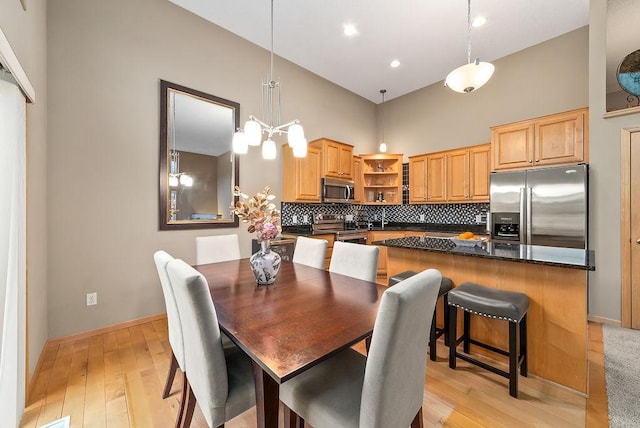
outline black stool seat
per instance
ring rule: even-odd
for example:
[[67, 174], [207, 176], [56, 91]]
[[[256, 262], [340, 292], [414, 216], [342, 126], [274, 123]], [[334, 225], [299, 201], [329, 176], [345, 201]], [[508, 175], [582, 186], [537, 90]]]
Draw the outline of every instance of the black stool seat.
[[471, 312], [475, 314], [493, 318], [502, 319], [515, 322], [519, 322], [527, 312], [529, 307], [529, 300], [526, 294], [495, 289], [470, 282], [466, 282], [456, 287], [449, 295], [449, 304]]
[[[388, 286], [390, 287], [412, 276], [416, 275], [416, 272], [409, 270], [393, 276], [389, 278], [388, 282]], [[438, 297], [440, 297], [449, 292], [453, 287], [453, 282], [450, 278], [446, 277], [442, 277]]]
[[[449, 335], [449, 365], [451, 369], [456, 369], [456, 357], [509, 379], [509, 395], [518, 398], [518, 367], [522, 376], [527, 376], [527, 339], [526, 326], [527, 312], [529, 308], [529, 300], [526, 294], [521, 293], [495, 289], [470, 282], [466, 282], [452, 289], [448, 294], [448, 302], [450, 306]], [[509, 347], [508, 351], [503, 350], [471, 338], [470, 314], [509, 321]], [[496, 353], [509, 357], [509, 370], [505, 371], [469, 356], [470, 344], [476, 345]], [[457, 336], [457, 308], [464, 309], [463, 331], [461, 337]], [[463, 353], [457, 352], [457, 345], [463, 341]]]
[[[436, 361], [436, 355], [437, 351], [436, 346], [436, 341], [440, 336], [444, 335], [444, 342], [447, 347], [449, 344], [449, 312], [448, 293], [453, 287], [453, 281], [447, 277], [442, 277], [439, 290], [438, 298], [442, 297], [444, 302], [444, 324], [443, 328], [438, 328], [436, 324], [436, 310], [434, 313], [431, 325], [429, 343], [429, 353], [431, 361]], [[416, 274], [414, 271], [408, 270], [393, 276], [389, 278], [388, 285], [390, 287]]]

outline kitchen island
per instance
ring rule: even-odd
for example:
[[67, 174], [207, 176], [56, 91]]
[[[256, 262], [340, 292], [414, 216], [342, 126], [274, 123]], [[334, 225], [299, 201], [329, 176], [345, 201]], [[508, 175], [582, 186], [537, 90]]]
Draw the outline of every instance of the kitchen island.
[[[389, 277], [407, 270], [419, 271], [429, 268], [435, 268], [458, 284], [468, 281], [499, 289], [525, 293], [530, 301], [528, 316], [528, 367], [529, 373], [587, 394], [587, 287], [588, 271], [595, 270], [595, 257], [593, 251], [589, 250], [485, 242], [473, 247], [458, 246], [449, 239], [421, 237], [407, 237], [374, 242], [375, 245], [387, 247], [387, 270]], [[471, 337], [503, 349], [507, 349], [508, 323], [477, 316], [473, 316]], [[497, 358], [494, 354], [488, 354], [483, 349], [472, 345], [471, 352]]]

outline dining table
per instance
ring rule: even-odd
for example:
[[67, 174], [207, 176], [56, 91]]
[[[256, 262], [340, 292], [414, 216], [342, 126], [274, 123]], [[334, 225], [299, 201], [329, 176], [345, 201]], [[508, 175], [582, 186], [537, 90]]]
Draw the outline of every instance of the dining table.
[[[194, 266], [207, 280], [221, 330], [252, 359], [255, 381], [257, 420], [257, 427], [278, 428], [279, 396], [279, 385], [371, 335], [381, 297], [386, 287], [378, 284], [288, 261], [282, 261], [279, 272], [274, 283], [270, 285], [257, 285], [248, 259], [237, 260]], [[285, 426], [289, 426], [289, 414], [285, 413]]]

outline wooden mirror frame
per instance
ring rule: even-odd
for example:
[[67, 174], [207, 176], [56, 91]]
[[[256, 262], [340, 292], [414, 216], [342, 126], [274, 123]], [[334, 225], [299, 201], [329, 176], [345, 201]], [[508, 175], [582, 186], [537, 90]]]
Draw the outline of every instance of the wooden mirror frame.
[[[171, 221], [169, 214], [169, 189], [169, 164], [170, 160], [169, 151], [169, 92], [174, 91], [226, 107], [233, 110], [234, 126], [234, 131], [240, 127], [240, 104], [229, 100], [218, 97], [174, 83], [160, 80], [160, 151], [159, 174], [159, 230], [184, 230], [218, 228], [238, 228], [239, 220], [237, 216], [233, 215], [231, 220], [187, 220]], [[228, 192], [233, 192], [233, 188], [239, 185], [239, 158], [238, 154], [233, 154], [233, 181]], [[232, 195], [233, 205], [238, 201], [238, 197]], [[232, 153], [231, 139], [228, 146]]]

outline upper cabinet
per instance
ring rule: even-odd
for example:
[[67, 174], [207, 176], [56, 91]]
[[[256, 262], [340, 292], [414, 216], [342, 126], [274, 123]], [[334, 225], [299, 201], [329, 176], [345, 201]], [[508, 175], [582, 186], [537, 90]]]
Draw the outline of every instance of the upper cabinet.
[[283, 195], [282, 200], [285, 202], [321, 202], [321, 196], [320, 181], [321, 177], [321, 149], [309, 145], [306, 157], [298, 158], [293, 156], [293, 151], [287, 143], [283, 147]]
[[362, 164], [363, 162], [361, 157], [353, 155], [353, 160], [353, 167], [352, 165], [353, 178], [355, 184], [354, 187], [354, 203], [361, 203], [363, 200], [362, 193], [363, 195], [362, 176]]
[[489, 200], [489, 179], [491, 156], [491, 144], [484, 144], [447, 152], [447, 201], [454, 202], [484, 202]]
[[491, 144], [479, 145], [446, 151], [409, 157], [409, 203], [466, 202], [485, 202], [489, 200], [489, 177], [491, 157]]
[[409, 157], [409, 203], [415, 203], [442, 202], [446, 201], [447, 194], [446, 181], [446, 156], [444, 151], [439, 153], [427, 154]]
[[309, 147], [314, 147], [322, 150], [322, 177], [333, 177], [338, 178], [353, 179], [353, 146], [343, 143], [325, 138], [320, 138], [309, 143]]
[[493, 170], [517, 169], [551, 165], [567, 165], [588, 162], [588, 108], [584, 108], [566, 112], [499, 126], [492, 127]]
[[360, 156], [362, 160], [362, 198], [361, 203], [368, 204], [402, 204], [402, 154], [364, 154]]

